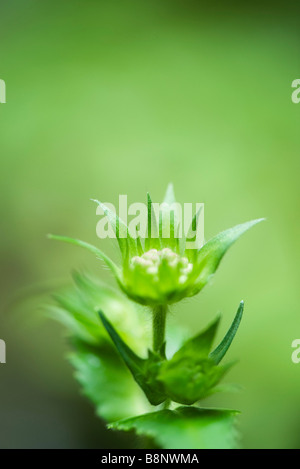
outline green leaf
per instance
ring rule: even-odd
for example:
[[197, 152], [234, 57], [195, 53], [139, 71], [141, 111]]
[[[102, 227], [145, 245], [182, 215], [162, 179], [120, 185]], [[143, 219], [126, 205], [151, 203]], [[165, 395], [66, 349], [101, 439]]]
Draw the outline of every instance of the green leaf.
[[111, 345], [92, 347], [81, 341], [73, 341], [76, 351], [72, 352], [68, 357], [76, 371], [75, 376], [82, 388], [84, 395], [88, 397], [96, 407], [97, 415], [111, 422], [116, 420], [143, 413], [150, 410], [150, 406], [143, 392], [136, 384], [133, 380], [131, 375]]
[[76, 287], [65, 289], [55, 298], [59, 306], [49, 306], [49, 314], [67, 327], [74, 350], [69, 356], [70, 360], [76, 371], [76, 376], [82, 387], [84, 393], [96, 406], [98, 415], [110, 421], [128, 417], [134, 414], [146, 413], [151, 407], [145, 395], [132, 378], [131, 374], [120, 357], [105, 330], [99, 323], [98, 309], [109, 309], [110, 316], [117, 325], [122, 336], [138, 353], [143, 353], [148, 343], [150, 344], [150, 335], [147, 331], [145, 318], [131, 301], [112, 288], [76, 271], [73, 275]]
[[255, 225], [264, 220], [265, 219], [259, 219], [251, 221], [236, 226], [220, 233], [205, 244], [198, 252], [196, 264], [194, 266], [194, 276], [196, 281], [196, 285], [192, 292], [192, 295], [201, 290], [205, 286], [209, 279], [216, 271], [222, 258], [231, 245], [245, 232]]
[[71, 244], [73, 244], [86, 249], [98, 257], [105, 262], [105, 263], [110, 269], [114, 275], [119, 281], [120, 277], [120, 270], [114, 262], [100, 250], [94, 246], [90, 244], [80, 240], [64, 236], [55, 235], [49, 234], [48, 237], [50, 239], [56, 240], [64, 242]]
[[111, 210], [102, 203], [96, 199], [92, 199], [92, 201], [96, 202], [102, 209], [107, 217], [116, 235], [123, 258], [123, 260], [126, 255], [127, 250], [130, 258], [138, 254], [136, 241], [131, 235], [126, 224], [118, 216], [118, 215]]
[[95, 314], [91, 319], [89, 312], [87, 312], [83, 304], [78, 299], [75, 295], [70, 294], [58, 295], [54, 295], [54, 298], [59, 306], [51, 309], [52, 318], [54, 316], [79, 338], [88, 343], [93, 344], [100, 343], [103, 339], [103, 333], [101, 328], [97, 327], [97, 318]]
[[210, 357], [214, 360], [216, 364], [219, 364], [227, 352], [236, 334], [242, 319], [244, 307], [244, 303], [245, 302], [241, 301], [239, 306], [235, 317], [227, 333], [221, 342], [216, 348], [212, 353], [211, 351]]
[[138, 357], [125, 343], [102, 312], [98, 312], [103, 324], [128, 368], [132, 374], [133, 377], [138, 384], [143, 390], [152, 405], [156, 405], [160, 404], [166, 400], [166, 396], [162, 392], [160, 383], [157, 382], [155, 378], [157, 373], [160, 362], [158, 357], [153, 354], [149, 354], [148, 360]]
[[149, 437], [153, 439], [161, 448], [170, 449], [233, 449], [237, 448], [238, 435], [235, 427], [236, 411], [219, 409], [208, 409], [192, 407], [180, 407], [175, 410], [163, 410], [116, 422], [110, 425], [109, 428], [125, 431], [134, 431], [138, 435]]
[[[75, 272], [73, 276], [76, 286], [65, 289], [55, 298], [59, 306], [48, 307], [49, 315], [65, 325], [75, 350], [69, 358], [76, 370], [76, 375], [83, 389], [84, 394], [88, 396], [97, 407], [97, 412], [103, 419], [114, 420], [148, 411], [151, 407], [144, 393], [136, 383], [107, 334], [105, 328], [100, 326], [98, 311], [103, 310], [108, 311], [122, 338], [137, 353], [143, 354], [152, 341], [150, 336], [145, 315], [141, 313], [140, 308], [117, 291], [101, 282], [81, 273]], [[144, 364], [144, 377], [146, 385], [151, 388], [155, 381], [159, 366], [159, 358], [152, 354]], [[182, 341], [182, 328], [169, 331], [170, 335], [168, 342], [174, 351]], [[156, 382], [155, 387], [161, 387], [161, 383]]]
[[147, 319], [141, 313], [140, 308], [126, 298], [123, 294], [111, 287], [82, 273], [74, 272], [73, 277], [76, 285], [76, 289], [72, 288], [70, 293], [72, 298], [81, 307], [82, 314], [91, 319], [95, 325], [93, 328], [94, 333], [98, 335], [100, 330], [107, 343], [107, 334], [103, 327], [99, 327], [99, 321], [98, 310], [109, 310], [109, 314], [110, 318], [118, 328], [121, 337], [138, 353], [143, 353], [147, 347], [151, 342], [151, 336], [149, 332], [146, 328]]
[[123, 340], [138, 353], [144, 353], [147, 348], [151, 343], [151, 335], [147, 329], [147, 319], [141, 313], [137, 306], [116, 290], [100, 281], [78, 272], [73, 272], [73, 278], [76, 286], [65, 288], [58, 294], [57, 293], [54, 297], [59, 306], [53, 306], [49, 307], [49, 313], [53, 317], [67, 326], [69, 334], [90, 344], [111, 343], [104, 328], [99, 323], [99, 317], [98, 313], [99, 309], [104, 310], [109, 310], [110, 317], [116, 325]]

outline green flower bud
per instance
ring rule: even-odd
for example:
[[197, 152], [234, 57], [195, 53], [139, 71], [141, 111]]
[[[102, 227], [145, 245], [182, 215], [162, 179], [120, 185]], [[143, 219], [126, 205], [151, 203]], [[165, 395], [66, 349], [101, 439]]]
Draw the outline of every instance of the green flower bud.
[[169, 248], [164, 248], [161, 250], [151, 249], [140, 256], [135, 256], [129, 260], [129, 269], [127, 269], [123, 279], [124, 290], [129, 297], [143, 304], [155, 305], [156, 304], [167, 304], [179, 299], [178, 295], [182, 290], [183, 286], [187, 283], [193, 269], [193, 264], [189, 262], [187, 257], [183, 257]]
[[[122, 291], [131, 299], [143, 305], [158, 306], [171, 304], [195, 295], [202, 290], [214, 273], [228, 248], [248, 229], [262, 220], [260, 219], [248, 222], [234, 227], [219, 234], [210, 240], [199, 249], [190, 249], [187, 244], [182, 243], [175, 235], [178, 231], [177, 217], [174, 211], [175, 198], [172, 185], [168, 189], [164, 201], [164, 207], [159, 214], [159, 221], [155, 216], [152, 209], [152, 202], [148, 193], [148, 235], [146, 239], [134, 238], [130, 235], [128, 228], [119, 217], [100, 202], [95, 201], [101, 206], [114, 229], [122, 256], [122, 263], [119, 267], [99, 249], [82, 241], [59, 236], [50, 236], [53, 238], [79, 245], [91, 251], [104, 261], [114, 275]], [[168, 222], [170, 226], [170, 238], [162, 237], [162, 229]], [[193, 218], [191, 226], [197, 229], [198, 219], [198, 213]], [[119, 230], [121, 226], [127, 234], [126, 238], [119, 236]]]

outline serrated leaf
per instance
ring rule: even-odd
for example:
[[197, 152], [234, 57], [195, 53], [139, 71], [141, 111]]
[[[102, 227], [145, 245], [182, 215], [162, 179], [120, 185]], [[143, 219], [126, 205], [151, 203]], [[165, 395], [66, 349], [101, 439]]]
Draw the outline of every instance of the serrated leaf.
[[218, 267], [220, 262], [228, 249], [242, 234], [258, 223], [265, 219], [259, 219], [251, 221], [236, 226], [220, 233], [205, 244], [197, 253], [197, 260], [194, 266], [195, 287], [193, 290], [192, 295], [201, 290], [206, 284], [211, 276], [214, 274]]
[[115, 345], [118, 351], [131, 373], [134, 379], [143, 390], [149, 401], [152, 405], [158, 405], [166, 400], [166, 395], [161, 392], [161, 384], [155, 380], [158, 370], [159, 362], [154, 354], [149, 354], [148, 360], [139, 357], [126, 345], [112, 325], [107, 319], [103, 313], [99, 311], [99, 315], [104, 326]]
[[110, 425], [109, 428], [125, 431], [134, 431], [137, 435], [144, 436], [151, 438], [162, 448], [167, 449], [233, 449], [237, 448], [238, 435], [235, 427], [236, 411], [219, 409], [207, 409], [192, 407], [180, 407], [175, 410], [163, 410], [116, 422]]
[[109, 421], [113, 421], [133, 415], [144, 413], [145, 411], [150, 410], [150, 406], [144, 394], [132, 379], [131, 375], [124, 365], [119, 357], [110, 345], [92, 347], [81, 341], [76, 341], [74, 345], [76, 346], [76, 352], [69, 354], [69, 359], [76, 371], [75, 376], [82, 388], [84, 394], [92, 401], [96, 408], [97, 415]]
[[216, 364], [219, 364], [224, 357], [228, 350], [236, 334], [242, 319], [244, 307], [244, 303], [245, 302], [241, 301], [239, 306], [235, 317], [227, 333], [221, 342], [214, 351], [210, 353], [210, 358], [212, 358]]
[[145, 324], [146, 319], [140, 314], [135, 305], [114, 289], [76, 271], [73, 275], [76, 287], [65, 289], [58, 296], [59, 307], [49, 307], [49, 314], [67, 327], [74, 350], [69, 356], [70, 360], [76, 371], [76, 376], [82, 387], [84, 393], [96, 406], [98, 415], [110, 421], [128, 417], [135, 413], [141, 414], [150, 409], [150, 405], [142, 390], [137, 386], [130, 373], [117, 353], [106, 332], [99, 322], [98, 308], [108, 309], [122, 336], [136, 351], [143, 352], [150, 341]]
[[[110, 340], [105, 329], [99, 322], [98, 309], [108, 310], [110, 317], [117, 326], [120, 335], [135, 352], [143, 354], [152, 341], [146, 325], [147, 320], [137, 306], [117, 291], [101, 282], [81, 273], [74, 272], [73, 276], [76, 286], [65, 289], [57, 296], [59, 307], [52, 306], [48, 308], [50, 315], [67, 327], [75, 351], [70, 354], [70, 359], [76, 371], [76, 376], [82, 387], [84, 393], [96, 406], [98, 415], [110, 421], [147, 412], [151, 407], [144, 393], [137, 384]], [[153, 354], [149, 354], [150, 359], [145, 365], [145, 379], [148, 387], [152, 387], [159, 365], [159, 359]], [[182, 341], [182, 328], [169, 331], [168, 344], [172, 346], [172, 350], [176, 349]], [[158, 381], [155, 386], [162, 386]]]

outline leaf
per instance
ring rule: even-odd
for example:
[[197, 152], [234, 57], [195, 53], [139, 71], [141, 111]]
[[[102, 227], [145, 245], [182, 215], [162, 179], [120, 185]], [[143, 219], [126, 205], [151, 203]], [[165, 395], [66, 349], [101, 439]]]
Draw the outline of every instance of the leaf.
[[51, 316], [55, 315], [55, 318], [66, 325], [69, 333], [91, 344], [98, 344], [103, 341], [108, 342], [107, 334], [104, 328], [99, 325], [98, 309], [106, 310], [109, 308], [110, 316], [116, 325], [123, 339], [137, 352], [143, 353], [148, 343], [150, 346], [151, 340], [150, 335], [145, 327], [146, 323], [146, 318], [141, 314], [137, 307], [123, 295], [111, 287], [104, 284], [100, 281], [78, 272], [73, 272], [73, 278], [77, 287], [68, 288], [53, 297], [58, 304], [58, 307], [51, 306], [50, 310]]
[[105, 329], [99, 325], [99, 321], [98, 310], [109, 310], [109, 315], [116, 325], [122, 338], [138, 353], [143, 353], [147, 347], [151, 342], [150, 334], [146, 328], [147, 319], [141, 313], [140, 308], [130, 301], [118, 291], [98, 280], [93, 279], [89, 276], [74, 271], [73, 276], [76, 285], [76, 289], [72, 289], [72, 298], [76, 297], [79, 305], [81, 305], [83, 314], [92, 319], [94, 326], [93, 331], [97, 334], [99, 330], [107, 342], [107, 335]]
[[142, 388], [146, 395], [152, 405], [156, 405], [160, 404], [166, 400], [166, 395], [161, 392], [161, 385], [156, 380], [157, 368], [159, 364], [159, 358], [153, 354], [149, 354], [148, 360], [138, 357], [125, 343], [102, 312], [99, 312], [100, 319], [115, 345], [117, 349], [138, 385]]
[[220, 233], [205, 244], [198, 252], [197, 260], [194, 266], [194, 275], [196, 282], [196, 287], [192, 290], [192, 295], [201, 290], [206, 284], [211, 276], [214, 274], [218, 267], [221, 260], [228, 249], [239, 237], [253, 226], [264, 220], [265, 219], [259, 219], [251, 221], [236, 226]]
[[82, 247], [86, 249], [98, 257], [105, 262], [112, 272], [117, 279], [120, 280], [120, 270], [114, 262], [100, 250], [94, 246], [90, 244], [80, 240], [64, 236], [55, 235], [49, 234], [48, 237], [50, 239], [56, 240], [76, 245]]
[[[84, 394], [88, 396], [96, 406], [98, 415], [108, 420], [115, 420], [147, 412], [151, 407], [144, 393], [136, 383], [108, 336], [105, 328], [100, 325], [98, 313], [99, 309], [109, 311], [110, 317], [117, 326], [121, 337], [137, 353], [143, 354], [151, 342], [145, 315], [141, 314], [140, 308], [114, 289], [101, 282], [81, 273], [75, 272], [73, 276], [76, 286], [65, 289], [55, 298], [59, 305], [48, 307], [49, 315], [65, 325], [74, 348], [74, 352], [69, 357], [76, 370], [76, 376], [82, 387]], [[150, 360], [145, 361], [145, 380], [148, 387], [153, 385], [159, 364], [157, 358], [154, 354]], [[182, 341], [182, 328], [169, 331], [170, 336], [168, 341], [174, 351]], [[155, 386], [161, 386], [160, 382]]]
[[103, 340], [103, 333], [100, 327], [96, 327], [94, 320], [92, 320], [86, 315], [84, 307], [78, 303], [76, 297], [56, 295], [53, 296], [59, 306], [51, 308], [51, 316], [56, 318], [71, 330], [79, 338], [90, 344], [96, 344]]
[[239, 306], [235, 317], [227, 333], [221, 342], [214, 351], [210, 353], [210, 357], [214, 360], [216, 364], [219, 364], [224, 357], [228, 350], [236, 334], [242, 319], [244, 307], [244, 303], [245, 302], [241, 301]]
[[236, 411], [219, 409], [210, 409], [191, 407], [180, 407], [175, 410], [163, 410], [116, 422], [110, 425], [109, 428], [117, 430], [128, 431], [134, 431], [138, 435], [149, 437], [154, 439], [157, 444], [162, 448], [169, 449], [233, 449], [237, 448], [238, 435], [235, 427]]
[[77, 350], [68, 355], [69, 359], [71, 363], [76, 370], [75, 375], [81, 386], [84, 394], [91, 400], [96, 407], [96, 411], [97, 415], [109, 421], [113, 421], [133, 415], [138, 415], [150, 409], [150, 406], [144, 394], [132, 379], [131, 375], [114, 350], [110, 345], [105, 346], [90, 347], [85, 343], [77, 340], [74, 344]]
[[136, 384], [108, 337], [106, 332], [99, 322], [98, 309], [109, 309], [110, 316], [117, 325], [122, 337], [138, 352], [144, 352], [146, 344], [150, 342], [145, 324], [146, 320], [136, 308], [134, 304], [112, 288], [76, 271], [73, 275], [76, 287], [66, 289], [56, 297], [60, 307], [49, 307], [49, 314], [67, 327], [74, 350], [68, 357], [76, 370], [76, 377], [82, 386], [83, 392], [96, 406], [98, 415], [110, 421], [128, 417], [136, 413], [140, 414], [148, 411], [151, 407], [142, 391]]
[[92, 199], [92, 201], [96, 202], [102, 209], [107, 217], [115, 233], [123, 258], [123, 260], [126, 255], [127, 250], [130, 258], [138, 254], [136, 241], [131, 235], [126, 224], [118, 217], [118, 215], [111, 210], [102, 203], [96, 199]]

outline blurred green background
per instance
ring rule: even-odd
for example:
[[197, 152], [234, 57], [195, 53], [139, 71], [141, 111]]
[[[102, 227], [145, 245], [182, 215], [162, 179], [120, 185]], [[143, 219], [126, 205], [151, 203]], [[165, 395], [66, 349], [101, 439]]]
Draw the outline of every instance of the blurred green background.
[[194, 299], [175, 306], [170, 321], [198, 331], [219, 311], [224, 314], [219, 336], [226, 330], [241, 299], [245, 300], [245, 318], [230, 355], [240, 360], [226, 380], [241, 384], [244, 389], [236, 394], [217, 395], [206, 404], [241, 409], [240, 426], [243, 446], [250, 448], [300, 448], [300, 366], [291, 362], [291, 342], [300, 337], [298, 269], [299, 157], [299, 107], [291, 102], [291, 82], [299, 76], [299, 16], [295, 10], [278, 4], [227, 4], [190, 1], [104, 1], [88, 0], [39, 2], [35, 0], [1, 2], [1, 43], [0, 76], [7, 84], [7, 104], [0, 106], [1, 295], [0, 336], [7, 343], [7, 364], [0, 367], [0, 448], [94, 447], [121, 448], [133, 443], [129, 437], [107, 432], [102, 422], [95, 417], [93, 407], [80, 393], [71, 368], [64, 357], [68, 349], [61, 326], [45, 318], [43, 306], [56, 288], [70, 281], [70, 270], [82, 267], [113, 283], [107, 271], [85, 251], [46, 240], [47, 232], [70, 235], [94, 243], [112, 253], [111, 245], [96, 238], [96, 209], [90, 198], [117, 203], [119, 194], [128, 194], [129, 202], [143, 201], [148, 189], [156, 202], [161, 200], [168, 182], [173, 181], [179, 202], [205, 202], [205, 234], [208, 239], [221, 230], [253, 218], [266, 217], [267, 221], [247, 233], [231, 250], [222, 263], [213, 283]]

